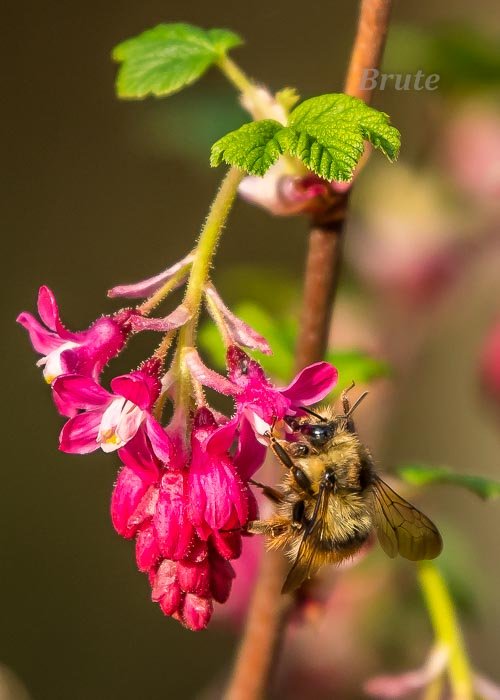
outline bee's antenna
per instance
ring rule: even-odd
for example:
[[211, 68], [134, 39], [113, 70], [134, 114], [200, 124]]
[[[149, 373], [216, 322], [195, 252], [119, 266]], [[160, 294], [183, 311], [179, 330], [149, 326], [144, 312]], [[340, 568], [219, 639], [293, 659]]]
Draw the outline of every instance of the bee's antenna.
[[306, 407], [302, 406], [301, 409], [302, 410], [307, 413], [311, 415], [319, 420], [324, 422], [325, 420], [325, 418], [317, 413]]
[[364, 400], [369, 393], [370, 392], [366, 391], [364, 393], [360, 395], [353, 405], [350, 407], [349, 411], [345, 414], [344, 418], [349, 418], [362, 401]]

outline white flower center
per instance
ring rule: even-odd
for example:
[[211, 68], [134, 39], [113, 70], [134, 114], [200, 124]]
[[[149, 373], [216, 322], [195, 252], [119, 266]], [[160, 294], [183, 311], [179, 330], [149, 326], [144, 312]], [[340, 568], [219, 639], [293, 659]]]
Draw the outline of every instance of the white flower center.
[[126, 444], [129, 440], [135, 436], [147, 413], [141, 409], [135, 404], [122, 397], [118, 397], [111, 402], [104, 412], [101, 421], [98, 432], [97, 441], [104, 452], [111, 452], [116, 450]]
[[65, 370], [62, 365], [61, 360], [61, 354], [65, 351], [80, 346], [80, 344], [72, 341], [67, 341], [40, 359], [36, 364], [44, 367], [43, 372], [44, 379], [49, 385], [59, 376], [65, 373]]

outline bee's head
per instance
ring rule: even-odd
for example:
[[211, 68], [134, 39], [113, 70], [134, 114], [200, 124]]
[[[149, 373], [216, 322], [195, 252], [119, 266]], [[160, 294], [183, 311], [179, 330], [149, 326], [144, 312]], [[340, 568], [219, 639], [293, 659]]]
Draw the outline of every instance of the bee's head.
[[324, 421], [320, 422], [303, 422], [298, 427], [299, 432], [304, 436], [311, 445], [315, 447], [323, 447], [334, 437], [336, 429], [336, 425], [334, 421]]

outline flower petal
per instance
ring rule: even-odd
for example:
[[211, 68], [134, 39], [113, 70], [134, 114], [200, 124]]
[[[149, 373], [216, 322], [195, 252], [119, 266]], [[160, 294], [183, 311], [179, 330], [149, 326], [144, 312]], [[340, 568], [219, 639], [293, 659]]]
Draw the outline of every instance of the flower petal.
[[17, 316], [16, 321], [28, 331], [30, 339], [34, 349], [39, 353], [45, 355], [57, 349], [65, 342], [59, 336], [43, 327], [29, 312], [23, 312]]
[[159, 550], [155, 534], [152, 526], [150, 525], [144, 527], [138, 532], [136, 542], [136, 561], [139, 571], [148, 571], [151, 567], [155, 565], [160, 556]]
[[164, 595], [166, 595], [171, 587], [176, 585], [177, 581], [177, 562], [166, 559], [162, 561], [154, 578], [152, 586], [152, 600], [155, 602], [159, 601]]
[[59, 320], [59, 315], [58, 306], [53, 293], [47, 286], [42, 286], [39, 288], [38, 301], [37, 307], [39, 315], [44, 324], [52, 331], [56, 331], [56, 327]]
[[137, 529], [137, 524], [130, 526], [129, 523], [149, 487], [148, 483], [143, 481], [131, 468], [124, 467], [120, 472], [116, 483], [114, 487], [110, 505], [112, 523], [118, 533], [124, 537], [129, 538], [133, 536]]
[[149, 414], [147, 414], [145, 422], [145, 429], [150, 441], [154, 453], [159, 460], [168, 466], [172, 460], [173, 454], [173, 445], [164, 428], [154, 417]]
[[120, 458], [126, 466], [133, 470], [141, 479], [149, 483], [153, 483], [157, 480], [159, 473], [159, 467], [151, 446], [145, 431], [140, 429], [132, 439], [124, 446], [119, 449], [118, 454]]
[[52, 385], [53, 392], [58, 395], [58, 399], [61, 403], [72, 407], [76, 409], [91, 410], [99, 407], [104, 408], [113, 400], [113, 396], [91, 378], [78, 375], [62, 375], [56, 379]]
[[142, 410], [150, 410], [158, 395], [160, 384], [159, 380], [140, 370], [134, 372], [116, 377], [111, 382], [111, 387], [113, 392], [125, 398], [136, 405]]
[[280, 393], [288, 399], [296, 406], [313, 404], [323, 399], [331, 390], [336, 384], [338, 377], [338, 373], [337, 369], [327, 362], [317, 362], [303, 369], [287, 387], [280, 389]]
[[235, 395], [240, 393], [240, 389], [235, 384], [216, 372], [206, 367], [198, 353], [194, 348], [189, 348], [183, 353], [183, 358], [189, 370], [195, 378], [203, 385], [213, 389], [219, 393], [226, 395]]
[[188, 560], [178, 562], [177, 573], [178, 582], [182, 590], [187, 593], [193, 593], [199, 596], [208, 596], [210, 593], [210, 567], [207, 559], [199, 563], [192, 562]]
[[225, 603], [229, 597], [233, 580], [235, 576], [234, 570], [230, 563], [215, 552], [211, 554], [210, 561], [211, 579], [210, 583], [212, 596], [219, 603]]
[[[159, 274], [152, 277], [133, 284], [116, 286], [108, 291], [108, 297], [114, 298], [115, 297], [144, 298], [148, 297], [160, 288], [166, 282], [179, 272], [186, 267], [186, 277], [190, 266], [194, 259], [194, 255], [190, 253], [182, 259]], [[182, 284], [185, 279], [185, 276], [179, 279], [178, 287]]]
[[155, 513], [153, 517], [153, 523], [158, 539], [160, 550], [163, 556], [169, 559], [176, 560], [182, 559], [189, 553], [194, 536], [194, 528], [188, 518], [185, 488], [185, 475], [180, 472], [167, 472], [162, 478], [160, 493]]
[[209, 452], [214, 454], [226, 452], [229, 450], [233, 443], [235, 438], [239, 420], [237, 415], [230, 420], [216, 428], [207, 439], [205, 443], [205, 449]]
[[208, 310], [216, 323], [219, 321], [223, 323], [230, 340], [232, 344], [241, 345], [245, 347], [258, 350], [263, 353], [268, 355], [272, 354], [272, 350], [265, 338], [254, 330], [253, 328], [233, 314], [225, 304], [212, 284], [208, 284], [205, 288], [205, 294]]
[[213, 607], [212, 600], [207, 598], [203, 598], [196, 595], [188, 593], [185, 597], [184, 604], [182, 610], [182, 620], [187, 628], [194, 631], [198, 631], [207, 627], [213, 612]]
[[222, 532], [214, 531], [211, 539], [218, 553], [225, 559], [230, 560], [240, 558], [242, 547], [242, 539], [239, 531], [227, 532]]
[[265, 445], [261, 443], [256, 439], [254, 431], [249, 421], [244, 417], [240, 424], [239, 441], [237, 451], [234, 458], [234, 462], [242, 479], [246, 482], [262, 465], [264, 461], [267, 449]]
[[99, 446], [97, 440], [97, 436], [102, 414], [100, 410], [87, 411], [71, 418], [66, 422], [61, 431], [59, 441], [59, 448], [62, 452], [77, 454], [86, 454], [95, 451]]
[[166, 332], [180, 327], [186, 323], [192, 316], [192, 312], [185, 306], [181, 304], [168, 315], [162, 318], [150, 317], [135, 314], [130, 317], [130, 321], [131, 328], [135, 331], [143, 331], [148, 330]]

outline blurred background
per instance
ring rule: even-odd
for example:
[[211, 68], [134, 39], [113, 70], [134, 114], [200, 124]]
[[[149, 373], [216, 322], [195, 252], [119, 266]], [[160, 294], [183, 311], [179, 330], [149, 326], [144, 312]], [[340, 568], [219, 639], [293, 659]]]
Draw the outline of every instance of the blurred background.
[[[73, 329], [85, 328], [99, 314], [117, 307], [104, 296], [109, 286], [150, 276], [189, 251], [222, 174], [208, 167], [209, 144], [247, 119], [225, 79], [213, 70], [197, 85], [165, 101], [121, 102], [115, 99], [110, 51], [118, 42], [160, 22], [184, 21], [205, 27], [223, 26], [239, 32], [247, 42], [233, 57], [249, 74], [275, 90], [294, 84], [303, 97], [341, 90], [357, 18], [357, 2], [308, 3], [307, 16], [299, 2], [121, 2], [11, 3], [5, 15], [2, 46], [8, 94], [1, 115], [5, 121], [3, 297], [3, 480], [1, 491], [0, 700], [215, 698], [232, 659], [245, 607], [250, 570], [243, 570], [233, 603], [204, 633], [187, 632], [150, 602], [148, 581], [136, 570], [132, 544], [115, 535], [107, 512], [116, 466], [101, 452], [82, 458], [57, 452], [59, 422], [24, 331], [13, 323], [19, 310], [34, 310], [38, 285], [49, 284], [62, 305], [63, 320]], [[360, 431], [385, 471], [414, 461], [449, 466], [460, 472], [500, 478], [500, 332], [494, 330], [500, 323], [500, 5], [493, 0], [443, 2], [395, 3], [385, 62], [385, 71], [439, 73], [438, 90], [398, 92], [389, 86], [375, 96], [375, 106], [388, 112], [404, 138], [401, 158], [394, 167], [373, 156], [354, 190], [347, 242], [345, 271], [332, 333], [332, 348], [366, 350], [391, 369], [389, 376], [372, 383], [370, 397], [359, 410]], [[364, 698], [362, 686], [371, 675], [420, 665], [431, 643], [431, 631], [410, 565], [375, 552], [358, 566], [336, 577], [325, 615], [291, 627], [275, 696]], [[481, 672], [498, 681], [500, 559], [498, 540], [500, 506], [453, 487], [438, 486], [411, 495], [441, 527], [446, 545], [442, 561], [460, 608], [472, 660]], [[306, 245], [307, 220], [278, 218], [238, 201], [218, 255], [214, 278], [231, 304], [256, 302], [273, 318], [295, 315]], [[133, 368], [145, 351], [135, 342], [112, 370]]]

